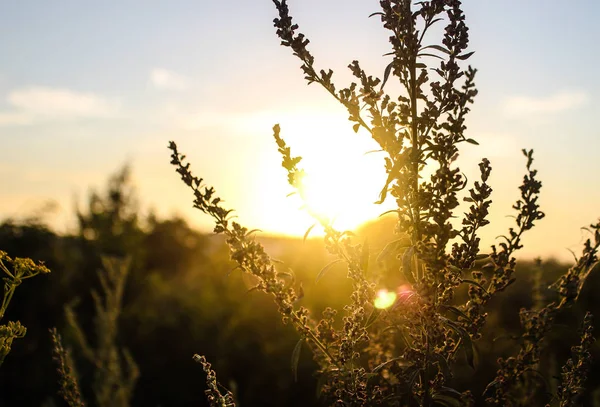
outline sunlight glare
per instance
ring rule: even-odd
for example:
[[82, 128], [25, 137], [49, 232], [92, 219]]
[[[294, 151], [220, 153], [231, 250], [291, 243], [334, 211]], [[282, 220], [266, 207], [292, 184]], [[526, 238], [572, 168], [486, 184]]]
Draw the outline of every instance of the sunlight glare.
[[388, 291], [387, 289], [380, 289], [377, 293], [376, 300], [375, 298], [374, 304], [375, 308], [381, 309], [385, 309], [391, 307], [395, 302], [397, 297], [396, 293], [392, 291]]
[[[288, 198], [285, 205], [288, 209], [271, 207], [268, 216], [278, 215], [277, 232], [290, 235], [303, 235], [306, 230], [314, 221], [303, 211], [296, 210], [304, 205], [318, 215], [333, 221], [333, 226], [338, 230], [354, 230], [363, 223], [372, 219], [389, 209], [389, 205], [379, 205], [375, 204], [385, 180], [385, 173], [382, 154], [364, 154], [379, 147], [366, 133], [355, 134], [343, 113], [323, 111], [276, 113], [268, 114], [269, 118], [274, 117], [281, 123], [282, 137], [290, 148], [293, 156], [303, 156], [298, 167], [305, 171], [302, 192], [304, 203], [298, 194]], [[274, 189], [270, 192], [283, 197], [292, 191], [289, 185], [284, 184], [286, 177], [285, 172], [280, 166], [280, 171], [275, 171], [271, 168], [263, 172], [265, 181], [270, 185], [285, 185], [285, 190]], [[322, 230], [316, 228], [311, 234], [322, 235]], [[289, 215], [291, 205], [296, 211], [293, 217]], [[281, 201], [273, 199], [269, 202]]]

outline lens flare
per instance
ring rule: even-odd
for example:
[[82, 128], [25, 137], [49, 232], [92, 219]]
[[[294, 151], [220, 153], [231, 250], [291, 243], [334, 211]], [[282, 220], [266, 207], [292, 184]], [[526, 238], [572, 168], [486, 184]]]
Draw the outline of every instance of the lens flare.
[[374, 304], [375, 308], [384, 309], [388, 308], [394, 304], [398, 295], [394, 292], [386, 289], [382, 289], [377, 292], [376, 300], [375, 298]]

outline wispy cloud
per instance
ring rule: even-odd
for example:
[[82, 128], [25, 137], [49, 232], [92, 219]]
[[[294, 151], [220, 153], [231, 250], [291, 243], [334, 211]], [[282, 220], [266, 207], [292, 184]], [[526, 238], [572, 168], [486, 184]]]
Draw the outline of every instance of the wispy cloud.
[[21, 112], [0, 112], [0, 126], [7, 125], [23, 125], [30, 124], [32, 120], [31, 116], [25, 113]]
[[11, 91], [6, 98], [8, 104], [13, 108], [9, 111], [0, 112], [0, 125], [19, 125], [30, 124], [38, 121], [53, 120], [64, 120], [86, 118], [103, 118], [115, 116], [118, 110], [118, 105], [114, 102], [109, 101], [102, 97], [92, 93], [84, 93], [62, 88], [32, 86]]
[[507, 99], [504, 103], [504, 108], [509, 114], [516, 115], [522, 115], [536, 113], [552, 113], [569, 110], [582, 106], [589, 100], [588, 94], [582, 91], [562, 91], [546, 97], [515, 96]]
[[179, 91], [184, 90], [190, 86], [190, 82], [189, 79], [182, 75], [175, 72], [160, 68], [156, 68], [151, 71], [150, 76], [150, 80], [153, 86], [154, 86], [158, 89], [165, 90]]

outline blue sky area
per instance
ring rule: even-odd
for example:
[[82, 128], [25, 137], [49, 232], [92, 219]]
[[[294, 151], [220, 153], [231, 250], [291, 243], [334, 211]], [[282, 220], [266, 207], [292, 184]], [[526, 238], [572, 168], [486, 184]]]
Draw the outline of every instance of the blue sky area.
[[[130, 159], [143, 213], [153, 209], [162, 216], [182, 215], [196, 226], [209, 231], [210, 221], [191, 208], [191, 197], [169, 164], [168, 140], [175, 140], [193, 163], [193, 167], [238, 213], [241, 223], [267, 231], [301, 235], [312, 222], [297, 210], [299, 203], [285, 197], [289, 190], [271, 133], [272, 124], [281, 123], [284, 137], [296, 153], [305, 157], [304, 167], [325, 185], [321, 199], [334, 207], [346, 202], [348, 226], [388, 209], [372, 205], [384, 179], [381, 155], [363, 155], [374, 146], [364, 133], [353, 134], [344, 111], [318, 86], [307, 86], [291, 51], [280, 46], [271, 22], [277, 13], [270, 0], [160, 1], [0, 1], [0, 191], [0, 218], [29, 216], [49, 200], [58, 204], [47, 220], [58, 232], [74, 229], [73, 207], [84, 202], [90, 188], [101, 188], [108, 176]], [[600, 116], [600, 55], [598, 51], [600, 2], [593, 0], [562, 1], [552, 0], [463, 1], [475, 55], [468, 61], [479, 70], [476, 83], [480, 92], [467, 123], [469, 136], [479, 141], [481, 146], [469, 146], [460, 165], [467, 174], [475, 174], [480, 157], [492, 160], [494, 196], [492, 224], [484, 234], [487, 243], [510, 227], [510, 205], [517, 199], [524, 168], [520, 148], [535, 148], [540, 178], [544, 184], [541, 203], [548, 216], [526, 238], [524, 256], [542, 255], [569, 259], [567, 248], [579, 250], [584, 235], [579, 228], [596, 221], [600, 215], [600, 131], [595, 121]], [[387, 35], [376, 18], [366, 18], [379, 7], [377, 0], [289, 0], [291, 13], [309, 39], [319, 68], [332, 68], [339, 88], [351, 80], [346, 65], [357, 58], [368, 72], [380, 76], [388, 61], [380, 55], [389, 51]], [[345, 181], [333, 183], [343, 173]]]

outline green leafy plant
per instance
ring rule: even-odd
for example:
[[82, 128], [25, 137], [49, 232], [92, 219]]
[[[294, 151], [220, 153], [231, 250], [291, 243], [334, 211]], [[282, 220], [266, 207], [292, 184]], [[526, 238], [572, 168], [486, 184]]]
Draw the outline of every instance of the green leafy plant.
[[[39, 274], [47, 274], [51, 271], [41, 263], [35, 264], [30, 258], [16, 258], [12, 259], [6, 252], [0, 250], [0, 268], [4, 274], [4, 289], [0, 311], [0, 321], [2, 320], [17, 288], [24, 280], [31, 278]], [[21, 338], [25, 336], [27, 329], [18, 321], [10, 321], [5, 325], [0, 325], [0, 367], [11, 349], [14, 339]]]
[[[129, 261], [116, 258], [102, 257], [104, 269], [99, 271], [98, 275], [102, 289], [102, 296], [95, 291], [91, 291], [96, 311], [95, 324], [95, 331], [96, 335], [95, 346], [92, 346], [78, 322], [73, 308], [69, 305], [65, 306], [65, 312], [68, 325], [77, 343], [79, 352], [93, 367], [94, 375], [93, 388], [95, 399], [95, 405], [102, 407], [125, 407], [129, 406], [135, 384], [139, 376], [139, 371], [136, 363], [128, 350], [120, 348], [117, 341], [118, 329], [118, 319], [122, 310], [122, 299], [129, 268]], [[54, 358], [57, 363], [62, 395], [66, 402], [71, 406], [84, 406], [77, 381], [77, 373], [70, 354], [70, 350], [63, 347], [60, 336], [55, 329], [51, 331], [54, 347]]]
[[[516, 252], [523, 247], [522, 238], [544, 216], [538, 202], [542, 185], [533, 166], [533, 150], [522, 150], [526, 160], [526, 172], [520, 190], [520, 197], [513, 206], [516, 224], [488, 252], [480, 247], [479, 229], [489, 224], [488, 216], [492, 190], [488, 183], [492, 163], [484, 157], [479, 164], [479, 179], [470, 186], [455, 162], [464, 143], [479, 144], [465, 135], [466, 118], [477, 92], [474, 82], [476, 70], [463, 64], [471, 57], [468, 30], [459, 0], [436, 0], [413, 3], [406, 0], [380, 0], [381, 10], [373, 14], [390, 33], [391, 57], [381, 79], [367, 74], [356, 60], [348, 66], [356, 81], [340, 89], [333, 84], [333, 70], [318, 69], [308, 47], [309, 42], [292, 21], [286, 0], [273, 0], [279, 16], [273, 21], [282, 45], [293, 51], [309, 84], [317, 83], [346, 108], [354, 131], [363, 130], [380, 145], [387, 175], [378, 202], [394, 199], [398, 236], [378, 256], [374, 265], [368, 244], [358, 241], [353, 232], [336, 230], [331, 221], [305, 206], [325, 231], [324, 243], [328, 252], [345, 264], [354, 289], [343, 311], [327, 308], [320, 318], [312, 317], [308, 309], [299, 304], [304, 292], [292, 274], [280, 272], [250, 230], [231, 220], [232, 209], [224, 208], [214, 188], [203, 185], [203, 179], [195, 176], [174, 142], [170, 142], [171, 162], [194, 195], [194, 206], [215, 219], [214, 233], [225, 234], [232, 258], [242, 272], [253, 275], [258, 282], [255, 289], [272, 295], [285, 323], [293, 324], [301, 338], [292, 357], [292, 370], [296, 368], [299, 352], [304, 343], [312, 351], [320, 379], [319, 391], [324, 404], [339, 406], [454, 406], [467, 405], [518, 406], [528, 404], [574, 405], [583, 391], [585, 374], [590, 363], [591, 316], [584, 317], [581, 344], [573, 349], [573, 358], [564, 366], [558, 394], [549, 396], [535, 379], [545, 338], [558, 312], [576, 302], [584, 282], [597, 263], [600, 223], [591, 226], [595, 241], [588, 240], [577, 263], [553, 285], [561, 300], [520, 312], [523, 331], [517, 355], [499, 359], [497, 375], [481, 396], [452, 388], [453, 371], [464, 366], [477, 369], [477, 344], [487, 320], [486, 305], [515, 281]], [[379, 272], [399, 274], [409, 288], [397, 295], [392, 307], [376, 307], [379, 280], [372, 270], [386, 258], [397, 258], [399, 267]], [[272, 129], [291, 187], [303, 197], [304, 170], [282, 138], [279, 124]], [[392, 80], [401, 86], [400, 95], [390, 96], [384, 88]], [[445, 24], [440, 42], [431, 40], [433, 26]], [[453, 219], [457, 218], [461, 200], [470, 205], [458, 225]], [[329, 268], [329, 264], [317, 276], [318, 280]]]

